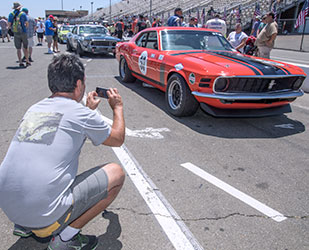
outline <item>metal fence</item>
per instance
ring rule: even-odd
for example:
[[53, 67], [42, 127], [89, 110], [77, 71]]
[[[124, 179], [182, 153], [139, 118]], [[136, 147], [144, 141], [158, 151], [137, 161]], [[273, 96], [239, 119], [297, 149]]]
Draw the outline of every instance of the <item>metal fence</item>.
[[278, 26], [278, 35], [276, 39], [275, 46], [275, 48], [281, 49], [285, 49], [301, 51], [309, 52], [309, 18], [306, 18], [306, 20], [305, 25], [301, 25], [296, 30], [295, 27], [296, 19], [282, 19], [277, 20]]

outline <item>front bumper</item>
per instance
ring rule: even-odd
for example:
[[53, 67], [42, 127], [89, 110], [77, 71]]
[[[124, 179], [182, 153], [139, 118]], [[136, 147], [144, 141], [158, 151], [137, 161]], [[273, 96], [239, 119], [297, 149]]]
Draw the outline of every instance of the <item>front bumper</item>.
[[205, 98], [209, 98], [222, 100], [227, 101], [235, 101], [240, 100], [244, 101], [246, 100], [250, 101], [259, 100], [263, 100], [284, 99], [291, 99], [296, 98], [301, 96], [305, 93], [300, 89], [301, 90], [291, 91], [284, 91], [268, 93], [262, 93], [258, 94], [250, 93], [243, 93], [245, 94], [239, 93], [235, 94], [211, 93], [206, 93], [194, 91], [191, 93], [195, 96]]
[[115, 47], [105, 46], [88, 46], [85, 48], [85, 52], [96, 54], [100, 54], [113, 53], [115, 52]]

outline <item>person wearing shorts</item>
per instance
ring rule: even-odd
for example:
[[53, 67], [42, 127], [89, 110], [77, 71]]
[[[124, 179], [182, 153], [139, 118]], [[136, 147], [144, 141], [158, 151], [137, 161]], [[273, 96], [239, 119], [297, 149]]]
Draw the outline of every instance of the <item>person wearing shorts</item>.
[[[28, 21], [27, 34], [28, 43], [28, 47], [29, 61], [32, 62], [33, 62], [32, 57], [32, 53], [34, 44], [34, 40], [36, 25], [36, 23], [33, 17], [29, 16], [29, 10], [27, 8], [23, 8], [22, 11], [22, 12], [26, 13]], [[26, 59], [24, 56], [23, 61], [26, 61]]]
[[31, 64], [29, 60], [28, 53], [28, 46], [27, 29], [28, 23], [26, 14], [20, 10], [22, 6], [17, 2], [15, 2], [13, 7], [13, 12], [9, 14], [8, 22], [9, 28], [10, 30], [11, 26], [14, 34], [14, 44], [16, 49], [20, 67], [24, 67], [24, 65], [22, 62], [21, 48], [23, 44], [23, 49], [24, 55], [26, 59], [26, 66], [30, 66]]
[[30, 107], [23, 118], [0, 167], [0, 207], [7, 216], [15, 225], [13, 234], [23, 237], [27, 237], [34, 233], [36, 236], [44, 238], [53, 235], [47, 250], [61, 250], [96, 249], [98, 242], [96, 236], [83, 235], [79, 232], [87, 223], [105, 210], [113, 201], [121, 190], [125, 177], [124, 171], [117, 163], [110, 163], [92, 168], [78, 175], [79, 161], [79, 155], [87, 138], [96, 146], [103, 145], [114, 147], [118, 147], [123, 144], [125, 136], [125, 129], [122, 99], [116, 88], [110, 88], [107, 92], [109, 105], [113, 111], [113, 125], [108, 125], [96, 110], [100, 102], [95, 91], [88, 93], [87, 97], [86, 106], [79, 103], [83, 98], [85, 91], [85, 70], [82, 62], [75, 55], [63, 54], [54, 58], [48, 67], [48, 85], [52, 93], [50, 97], [44, 99]]
[[8, 32], [8, 23], [6, 17], [3, 16], [0, 21], [1, 32], [3, 44], [6, 41], [3, 39], [7, 38], [8, 42], [10, 42], [10, 38]]
[[53, 42], [53, 52], [58, 53], [60, 52], [58, 46], [58, 23], [57, 25], [58, 18], [56, 17], [55, 16], [53, 24], [55, 31], [54, 29]]
[[41, 20], [40, 16], [38, 19], [36, 30], [38, 41], [37, 47], [38, 46], [42, 46], [44, 35], [45, 30], [45, 26], [43, 20]]
[[52, 52], [51, 47], [53, 40], [54, 33], [55, 29], [53, 25], [54, 16], [50, 15], [49, 16], [45, 23], [45, 33], [46, 39], [48, 46], [48, 54], [53, 54], [53, 50]]

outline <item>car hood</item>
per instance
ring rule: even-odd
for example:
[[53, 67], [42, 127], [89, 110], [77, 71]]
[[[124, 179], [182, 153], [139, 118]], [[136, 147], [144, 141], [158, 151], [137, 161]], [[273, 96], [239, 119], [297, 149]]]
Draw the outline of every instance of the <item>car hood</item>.
[[117, 42], [121, 40], [120, 39], [112, 37], [112, 36], [101, 34], [86, 34], [88, 35], [84, 35], [84, 38], [88, 40], [94, 39], [95, 40], [109, 40]]
[[65, 31], [61, 31], [58, 33], [63, 34], [67, 34], [71, 31], [66, 30]]
[[[227, 51], [194, 51], [190, 52], [171, 53], [170, 55], [175, 56], [181, 56], [181, 58], [192, 63], [200, 65], [209, 71], [221, 72], [222, 75], [285, 75], [289, 75], [290, 73], [288, 69], [287, 64], [270, 60], [248, 56], [242, 54], [237, 52]], [[298, 73], [302, 73], [301, 69]]]

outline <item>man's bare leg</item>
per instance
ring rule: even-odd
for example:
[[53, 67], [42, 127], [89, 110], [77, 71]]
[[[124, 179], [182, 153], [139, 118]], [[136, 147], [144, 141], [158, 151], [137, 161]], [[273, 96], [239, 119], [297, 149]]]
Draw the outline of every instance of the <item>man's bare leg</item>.
[[17, 54], [20, 65], [22, 62], [22, 60], [21, 49], [17, 49]]
[[102, 200], [95, 205], [74, 221], [68, 226], [70, 226], [74, 228], [80, 229], [85, 226], [88, 222], [101, 213], [110, 205], [117, 196], [122, 187], [125, 178], [125, 174], [123, 170], [119, 165], [114, 163], [106, 164], [103, 168], [107, 174], [109, 183], [108, 184], [108, 197], [103, 200]]

